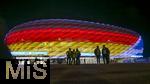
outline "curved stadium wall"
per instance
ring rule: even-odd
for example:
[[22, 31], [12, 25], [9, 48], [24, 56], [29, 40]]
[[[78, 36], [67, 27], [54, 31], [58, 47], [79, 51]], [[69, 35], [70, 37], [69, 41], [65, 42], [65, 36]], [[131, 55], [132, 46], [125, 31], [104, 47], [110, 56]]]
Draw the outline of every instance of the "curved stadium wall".
[[7, 34], [5, 38], [5, 42], [9, 48], [13, 56], [30, 56], [34, 55], [39, 56], [62, 57], [65, 57], [65, 52], [70, 48], [74, 49], [77, 48], [81, 51], [81, 55], [84, 56], [94, 56], [94, 55], [93, 51], [96, 46], [100, 46], [100, 48], [104, 45], [110, 49], [111, 54], [111, 58], [118, 58], [139, 57], [143, 57], [142, 52], [143, 54], [143, 41], [141, 37], [138, 33], [128, 29], [120, 27], [107, 24], [90, 22], [86, 21], [77, 20], [59, 19], [44, 19], [42, 20], [38, 20], [32, 21], [18, 25], [11, 29]]

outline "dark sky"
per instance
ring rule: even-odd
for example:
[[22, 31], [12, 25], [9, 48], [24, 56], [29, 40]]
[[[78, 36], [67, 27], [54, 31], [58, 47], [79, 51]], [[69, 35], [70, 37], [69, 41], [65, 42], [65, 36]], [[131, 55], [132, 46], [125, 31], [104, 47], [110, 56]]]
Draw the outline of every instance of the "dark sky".
[[150, 16], [149, 11], [148, 2], [147, 2], [143, 0], [140, 1], [136, 0], [6, 0], [2, 2], [0, 2], [0, 27], [1, 35], [3, 32], [3, 35], [8, 32], [8, 30], [15, 26], [15, 25], [23, 23], [29, 21], [38, 19], [49, 18], [57, 18], [74, 19], [85, 20], [97, 22], [101, 22], [124, 27], [128, 28], [140, 33], [142, 36], [144, 40], [144, 55], [145, 57], [149, 56], [150, 44], [149, 46], [150, 40], [149, 38], [150, 34], [149, 18]]

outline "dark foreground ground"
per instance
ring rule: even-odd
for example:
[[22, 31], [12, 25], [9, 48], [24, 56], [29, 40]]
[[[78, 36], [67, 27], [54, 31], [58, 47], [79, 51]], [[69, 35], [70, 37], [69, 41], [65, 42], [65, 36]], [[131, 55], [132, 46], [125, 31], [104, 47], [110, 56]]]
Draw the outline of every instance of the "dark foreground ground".
[[53, 64], [55, 65], [51, 65], [50, 80], [50, 84], [150, 84], [150, 64], [116, 64], [102, 65], [104, 64], [98, 65], [67, 65], [63, 64], [61, 65]]

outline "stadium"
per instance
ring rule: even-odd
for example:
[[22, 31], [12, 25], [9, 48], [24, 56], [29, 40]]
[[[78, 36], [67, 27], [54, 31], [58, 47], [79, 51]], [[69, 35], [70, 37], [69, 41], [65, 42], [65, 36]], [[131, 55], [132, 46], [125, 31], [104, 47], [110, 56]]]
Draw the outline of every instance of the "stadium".
[[66, 57], [66, 51], [70, 48], [74, 49], [78, 48], [81, 52], [81, 61], [86, 59], [86, 63], [94, 63], [96, 62], [95, 57], [93, 52], [96, 46], [102, 47], [102, 45], [106, 45], [110, 50], [110, 55], [111, 59], [119, 58], [121, 59], [136, 58], [143, 57], [143, 41], [141, 35], [136, 32], [129, 29], [107, 24], [101, 23], [91, 22], [78, 20], [60, 19], [43, 19], [41, 20], [37, 20], [31, 21], [18, 25], [13, 28], [6, 34], [5, 41], [6, 44], [10, 50], [13, 57], [19, 59], [23, 59], [27, 58], [29, 59], [33, 59], [36, 57], [42, 58], [47, 57], [51, 59], [65, 59]]

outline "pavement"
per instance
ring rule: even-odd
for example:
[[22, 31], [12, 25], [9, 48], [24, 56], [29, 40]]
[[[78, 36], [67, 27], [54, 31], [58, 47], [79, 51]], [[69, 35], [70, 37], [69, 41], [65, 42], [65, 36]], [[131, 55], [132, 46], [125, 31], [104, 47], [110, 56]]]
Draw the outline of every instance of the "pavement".
[[98, 64], [94, 64], [88, 65], [90, 64], [75, 65], [57, 64], [51, 64], [50, 67], [50, 84], [150, 84], [150, 64], [105, 64], [107, 65], [102, 64], [96, 65]]

